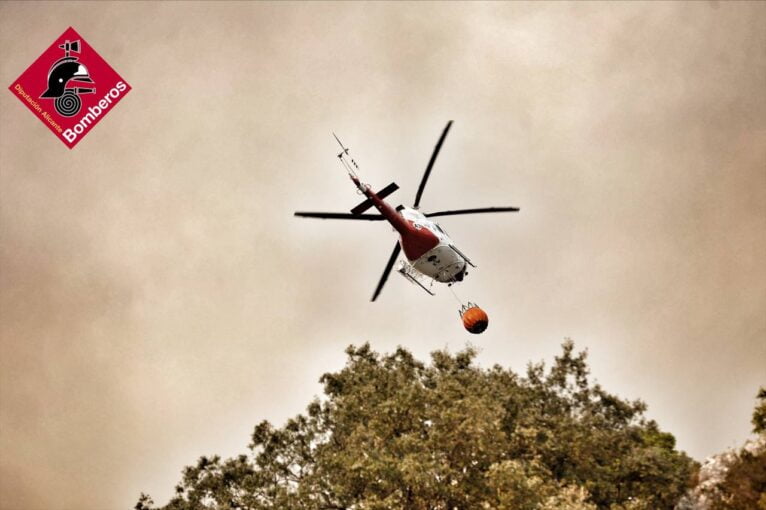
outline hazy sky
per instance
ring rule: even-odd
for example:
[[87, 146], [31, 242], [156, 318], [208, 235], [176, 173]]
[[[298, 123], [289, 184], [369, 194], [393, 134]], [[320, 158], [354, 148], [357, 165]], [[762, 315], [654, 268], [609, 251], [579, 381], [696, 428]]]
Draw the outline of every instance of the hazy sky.
[[[67, 26], [73, 26], [134, 88], [71, 152], [8, 91], [0, 93], [0, 503], [1, 509], [96, 510], [132, 507], [142, 490], [164, 504], [184, 467], [203, 455], [245, 453], [252, 427], [263, 418], [280, 424], [320, 393], [319, 376], [342, 367], [346, 345], [368, 341], [381, 352], [402, 344], [424, 360], [435, 348], [461, 349], [469, 340], [480, 349], [479, 363], [523, 370], [528, 360], [551, 360], [565, 336], [589, 351], [593, 376], [610, 391], [649, 403], [649, 415], [677, 437], [679, 447], [698, 459], [745, 441], [758, 384], [766, 384], [766, 26], [766, 3], [466, 4], [180, 3], [56, 4], [0, 3], [0, 83], [6, 88]], [[455, 121], [422, 200], [424, 210], [496, 205], [519, 205], [520, 214], [444, 218], [441, 225], [479, 266], [456, 291], [483, 306], [491, 316], [489, 330], [475, 338], [461, 329], [455, 300], [444, 287], [432, 298], [394, 274], [375, 305], [368, 301], [396, 238], [387, 224], [300, 220], [291, 215], [295, 209], [347, 211], [360, 200], [336, 160], [333, 130], [352, 148], [365, 181], [379, 188], [394, 180], [401, 186], [391, 201], [410, 204], [435, 141], [449, 118]]]

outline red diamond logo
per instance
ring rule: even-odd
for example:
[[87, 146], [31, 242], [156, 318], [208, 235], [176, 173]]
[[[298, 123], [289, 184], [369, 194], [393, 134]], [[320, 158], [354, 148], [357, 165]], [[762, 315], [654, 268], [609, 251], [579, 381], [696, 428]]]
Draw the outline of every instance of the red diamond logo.
[[36, 60], [22, 74], [9, 88], [13, 94], [71, 149], [132, 89], [114, 70], [71, 26]]

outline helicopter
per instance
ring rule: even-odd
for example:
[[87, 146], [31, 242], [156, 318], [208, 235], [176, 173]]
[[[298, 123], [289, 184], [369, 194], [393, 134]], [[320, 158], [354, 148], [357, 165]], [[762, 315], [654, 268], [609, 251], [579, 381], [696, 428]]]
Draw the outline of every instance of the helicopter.
[[[450, 120], [438, 139], [417, 190], [412, 208], [401, 205], [394, 207], [383, 200], [400, 187], [394, 182], [376, 192], [367, 184], [362, 183], [357, 174], [359, 167], [339, 138], [333, 133], [335, 139], [341, 147], [341, 151], [337, 156], [360, 194], [367, 197], [348, 213], [324, 212], [294, 212], [295, 216], [308, 218], [377, 221], [387, 221], [399, 233], [399, 239], [395, 245], [372, 296], [373, 302], [378, 298], [401, 252], [405, 255], [406, 261], [401, 261], [397, 272], [411, 282], [419, 286], [429, 294], [434, 295], [431, 289], [434, 282], [444, 283], [449, 286], [462, 281], [468, 273], [467, 268], [476, 266], [455, 244], [448, 234], [431, 218], [447, 216], [483, 213], [518, 212], [519, 207], [490, 207], [450, 210], [426, 213], [419, 211], [421, 199], [436, 159], [454, 121]], [[464, 313], [478, 307], [464, 305], [460, 313], [469, 329]], [[365, 213], [372, 207], [378, 210], [377, 214]], [[429, 288], [423, 283], [423, 279], [430, 280]], [[486, 313], [482, 327], [486, 329]]]

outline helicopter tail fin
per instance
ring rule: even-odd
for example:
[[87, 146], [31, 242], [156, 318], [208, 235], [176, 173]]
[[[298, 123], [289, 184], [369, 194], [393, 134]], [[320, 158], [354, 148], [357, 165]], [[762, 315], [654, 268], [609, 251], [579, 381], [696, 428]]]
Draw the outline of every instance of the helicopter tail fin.
[[[361, 214], [373, 206], [373, 201], [368, 198], [350, 210], [352, 214]], [[388, 185], [376, 193], [377, 197], [382, 199], [386, 197], [394, 192], [399, 189], [398, 185], [393, 182]]]

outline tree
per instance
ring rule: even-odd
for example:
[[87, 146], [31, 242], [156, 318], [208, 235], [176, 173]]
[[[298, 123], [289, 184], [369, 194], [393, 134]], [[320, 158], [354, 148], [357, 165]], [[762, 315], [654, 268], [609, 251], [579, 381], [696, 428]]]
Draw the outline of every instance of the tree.
[[753, 432], [757, 434], [766, 434], [766, 387], [760, 387], [756, 397], [759, 401], [754, 410], [751, 422], [753, 425]]
[[[643, 417], [646, 407], [641, 401], [625, 401], [590, 383], [585, 352], [576, 353], [569, 340], [549, 370], [542, 363], [529, 366], [525, 377], [497, 365], [487, 370], [473, 364], [476, 353], [471, 347], [454, 355], [441, 351], [434, 352], [429, 366], [417, 360], [403, 347], [383, 357], [366, 345], [347, 348], [348, 362], [340, 372], [323, 374], [324, 398], [313, 401], [306, 410], [278, 429], [264, 420], [254, 428], [249, 454], [224, 461], [217, 456], [200, 458], [196, 465], [185, 468], [175, 495], [163, 510], [217, 509], [374, 510], [407, 509], [417, 510], [492, 509], [525, 510], [672, 509], [695, 469], [695, 462], [676, 450], [674, 437]], [[135, 509], [154, 510], [151, 498], [143, 494]]]
[[750, 441], [735, 455], [732, 463], [726, 471], [724, 479], [717, 487], [717, 498], [713, 500], [712, 510], [766, 510], [766, 388], [760, 388], [757, 394], [758, 403], [753, 411], [752, 422], [754, 426], [753, 431], [760, 436], [754, 441]]

